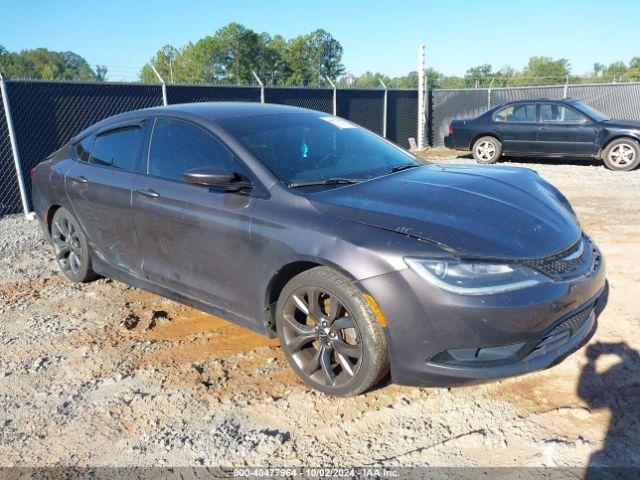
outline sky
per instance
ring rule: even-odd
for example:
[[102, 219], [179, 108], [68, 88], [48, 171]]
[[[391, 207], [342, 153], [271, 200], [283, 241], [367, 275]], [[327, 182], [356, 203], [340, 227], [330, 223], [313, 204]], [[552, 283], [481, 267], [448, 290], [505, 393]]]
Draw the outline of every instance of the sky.
[[41, 47], [59, 51], [71, 50], [86, 58], [91, 65], [102, 64], [109, 66], [109, 80], [135, 80], [141, 67], [165, 44], [180, 46], [208, 35], [230, 22], [238, 22], [256, 31], [282, 35], [289, 38], [323, 27], [340, 41], [344, 49], [343, 62], [348, 71], [356, 75], [369, 71], [379, 71], [391, 76], [403, 75], [417, 68], [417, 51], [419, 42], [426, 44], [426, 65], [448, 75], [463, 75], [469, 67], [489, 62], [496, 70], [508, 65], [520, 70], [531, 56], [540, 55], [569, 59], [575, 75], [587, 74], [596, 62], [607, 64], [620, 60], [627, 62], [634, 56], [640, 56], [640, 30], [637, 23], [640, 12], [640, 0], [539, 0], [429, 1], [397, 0], [381, 2], [358, 0], [343, 1], [275, 0], [224, 0], [85, 1], [0, 0], [0, 44], [11, 51]]

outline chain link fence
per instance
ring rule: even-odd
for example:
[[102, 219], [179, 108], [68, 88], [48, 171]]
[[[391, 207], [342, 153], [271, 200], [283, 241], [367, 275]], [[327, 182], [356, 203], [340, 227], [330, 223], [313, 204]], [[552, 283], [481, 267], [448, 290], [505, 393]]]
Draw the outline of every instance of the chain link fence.
[[265, 89], [265, 102], [269, 103], [293, 106], [315, 110], [330, 114], [333, 112], [333, 90], [324, 88], [276, 87], [269, 87]]
[[[20, 195], [16, 171], [11, 146], [9, 133], [4, 108], [0, 108], [0, 217], [8, 214], [17, 213], [22, 210]], [[2, 92], [0, 92], [0, 106], [2, 103]]]
[[[163, 91], [161, 85], [112, 83], [91, 83], [44, 81], [6, 81], [5, 84], [26, 191], [30, 192], [29, 170], [79, 132], [103, 118], [126, 111], [163, 105]], [[260, 102], [263, 92], [265, 102], [307, 108], [331, 114], [335, 108], [338, 115], [381, 135], [405, 148], [409, 147], [409, 138], [418, 136], [418, 90], [347, 89], [280, 87], [187, 85], [166, 85], [167, 103], [233, 101]], [[482, 89], [432, 90], [428, 94], [427, 135], [430, 146], [442, 146], [451, 119], [473, 117], [496, 105], [515, 100], [567, 97], [582, 100], [613, 118], [626, 118], [640, 120], [640, 83], [631, 83]], [[0, 216], [23, 211], [20, 193], [5, 112], [0, 108]]]
[[197, 102], [216, 102], [220, 101], [229, 102], [260, 102], [260, 87], [226, 86], [192, 85], [166, 85], [168, 104], [190, 103]]
[[442, 146], [451, 120], [461, 118], [473, 118], [490, 108], [509, 101], [546, 98], [551, 99], [569, 98], [583, 101], [610, 117], [640, 120], [640, 83], [622, 83], [618, 84], [605, 84], [548, 86], [484, 89], [436, 90], [430, 92], [428, 124], [428, 137], [430, 146]]
[[[67, 142], [79, 132], [101, 119], [126, 111], [163, 105], [163, 87], [159, 85], [124, 83], [90, 83], [28, 80], [30, 81], [5, 81], [8, 100], [22, 172], [28, 197], [31, 189], [29, 174], [30, 169]], [[260, 102], [263, 91], [265, 102], [306, 108], [332, 114], [335, 108], [338, 115], [382, 135], [386, 121], [388, 139], [404, 147], [409, 147], [409, 137], [417, 137], [417, 90], [388, 90], [385, 110], [385, 90], [277, 87], [238, 86], [172, 85], [164, 86], [168, 104], [226, 101]], [[20, 193], [4, 109], [0, 109], [0, 216], [23, 211]]]

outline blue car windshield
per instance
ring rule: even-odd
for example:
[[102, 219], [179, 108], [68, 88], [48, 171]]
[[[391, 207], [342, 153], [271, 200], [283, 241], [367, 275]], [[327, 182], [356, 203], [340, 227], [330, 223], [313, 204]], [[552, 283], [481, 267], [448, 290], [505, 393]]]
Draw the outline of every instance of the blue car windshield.
[[357, 181], [368, 179], [399, 168], [420, 165], [412, 155], [369, 132], [340, 118], [325, 114], [301, 112], [250, 116], [221, 119], [217, 122], [241, 143], [277, 177], [288, 185], [292, 185], [341, 179]]
[[590, 117], [594, 120], [598, 122], [610, 119], [607, 116], [592, 107], [581, 102], [577, 101], [572, 103], [573, 106]]

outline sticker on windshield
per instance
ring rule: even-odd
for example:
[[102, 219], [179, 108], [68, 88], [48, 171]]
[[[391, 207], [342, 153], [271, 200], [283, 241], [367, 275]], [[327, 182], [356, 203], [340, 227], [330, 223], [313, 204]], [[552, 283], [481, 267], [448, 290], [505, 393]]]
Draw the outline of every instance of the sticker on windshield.
[[348, 122], [347, 121], [337, 117], [319, 117], [323, 120], [334, 125], [335, 126], [341, 129], [357, 128], [354, 125]]

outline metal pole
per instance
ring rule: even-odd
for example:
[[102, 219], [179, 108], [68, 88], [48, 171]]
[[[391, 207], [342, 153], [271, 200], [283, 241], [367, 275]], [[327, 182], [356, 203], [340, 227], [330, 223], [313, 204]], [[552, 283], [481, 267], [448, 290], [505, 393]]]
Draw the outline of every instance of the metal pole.
[[418, 53], [418, 73], [419, 77], [418, 92], [418, 121], [417, 144], [418, 149], [422, 150], [425, 146], [425, 67], [425, 48], [424, 44], [419, 44]]
[[386, 85], [383, 80], [379, 78], [380, 83], [384, 89], [383, 110], [383, 137], [386, 138], [387, 136], [387, 116], [388, 94], [388, 89]]
[[2, 94], [3, 104], [11, 146], [18, 183], [23, 210], [26, 216], [29, 217], [29, 204], [19, 155], [14, 127], [10, 110], [8, 95], [4, 77], [0, 73], [0, 90]]
[[489, 110], [491, 107], [491, 102], [492, 84], [493, 86], [494, 79], [492, 79], [489, 86], [488, 90], [487, 107]]
[[150, 63], [150, 65], [154, 73], [160, 81], [162, 90], [163, 99], [163, 103], [166, 107], [168, 104], [167, 91], [165, 82], [156, 69], [154, 65]]
[[260, 86], [260, 91], [261, 103], [265, 104], [265, 99], [264, 84], [256, 73], [256, 72], [252, 70], [252, 73], [254, 77]]
[[337, 91], [335, 83], [326, 75], [325, 76], [325, 77], [328, 82], [331, 86], [333, 90], [333, 115], [337, 117]]
[[568, 76], [566, 76], [565, 81], [563, 96], [564, 99], [568, 98], [568, 84], [569, 80]]

